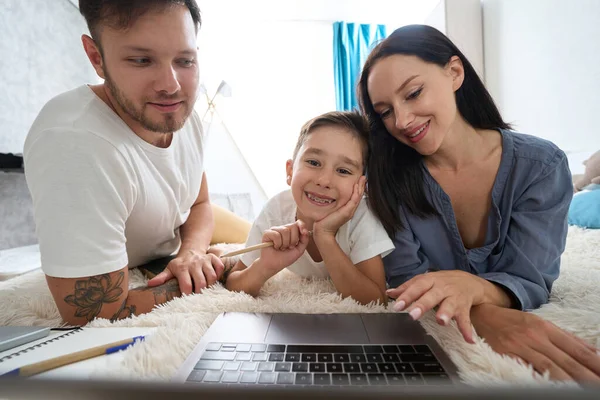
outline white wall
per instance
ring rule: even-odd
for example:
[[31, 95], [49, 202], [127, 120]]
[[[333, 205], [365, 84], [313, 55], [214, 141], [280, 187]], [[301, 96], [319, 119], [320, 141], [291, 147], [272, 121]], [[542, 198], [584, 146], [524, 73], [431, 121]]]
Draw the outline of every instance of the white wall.
[[482, 80], [484, 80], [484, 62], [483, 39], [482, 13], [481, 0], [441, 0], [426, 18], [425, 23], [436, 28], [448, 36], [461, 51], [473, 66], [476, 71]]
[[246, 21], [250, 22], [295, 20], [300, 21], [324, 21], [331, 22], [341, 20], [351, 22], [384, 24], [396, 27], [412, 23], [421, 23], [440, 0], [294, 0], [197, 0], [202, 12], [205, 21], [216, 20], [233, 22]]
[[446, 19], [446, 0], [440, 0], [438, 4], [436, 5], [425, 19], [425, 24], [429, 25], [436, 28], [443, 33], [447, 34]]
[[[600, 149], [600, 134], [598, 130], [598, 121], [600, 90], [600, 0], [483, 0], [485, 61], [486, 83], [506, 120], [515, 124], [517, 130], [549, 139], [568, 152], [591, 152]], [[581, 165], [570, 165], [574, 173], [581, 170]]]
[[42, 0], [0, 0], [0, 94], [0, 152], [21, 154], [26, 136], [35, 118], [45, 103], [58, 94], [97, 79], [95, 72], [88, 61], [81, 45], [80, 36], [86, 27], [77, 9], [69, 2], [65, 0], [46, 1]]
[[449, 37], [457, 45], [473, 66], [477, 73], [483, 78], [484, 74], [483, 28], [481, 0], [445, 0], [447, 17], [446, 23]]
[[[206, 29], [200, 34], [201, 74], [210, 90], [218, 80], [224, 79], [232, 87], [232, 97], [221, 102], [217, 107], [232, 136], [260, 185], [269, 197], [286, 188], [285, 177], [285, 162], [291, 156], [301, 125], [314, 116], [335, 109], [333, 73], [333, 55], [329, 48], [333, 39], [332, 26], [322, 22], [288, 22], [266, 21], [256, 25], [240, 22], [230, 29], [219, 29], [211, 26], [207, 16]], [[237, 188], [237, 181], [232, 180], [232, 188]]]
[[[319, 114], [336, 109], [333, 73], [333, 21], [344, 20], [349, 22], [386, 24], [390, 32], [399, 26], [411, 23], [421, 23], [440, 0], [374, 0], [367, 2], [363, 0], [254, 0], [197, 0], [202, 12], [203, 25], [199, 35], [201, 71], [201, 77], [208, 87], [214, 87], [223, 79], [232, 86], [233, 97], [218, 107], [231, 135], [261, 187], [269, 197], [287, 188], [285, 181], [285, 161], [290, 158], [301, 126], [305, 121]], [[209, 177], [212, 181], [223, 178], [213, 173]], [[237, 187], [235, 182], [231, 182], [231, 188]]]

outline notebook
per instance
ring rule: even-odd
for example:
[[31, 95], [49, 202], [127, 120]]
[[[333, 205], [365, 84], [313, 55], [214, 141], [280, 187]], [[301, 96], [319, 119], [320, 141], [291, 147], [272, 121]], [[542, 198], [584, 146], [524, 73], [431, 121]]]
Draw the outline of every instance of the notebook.
[[[156, 328], [144, 328], [78, 328], [70, 330], [54, 330], [46, 337], [0, 353], [0, 375], [20, 367], [52, 358], [98, 346], [138, 336], [149, 336]], [[112, 365], [122, 360], [124, 351], [114, 354], [97, 357], [61, 367], [32, 377], [34, 379], [38, 378], [79, 379], [102, 379], [102, 371], [108, 371]]]
[[48, 336], [50, 332], [50, 328], [44, 327], [11, 326], [0, 326], [0, 352], [2, 352], [36, 340]]

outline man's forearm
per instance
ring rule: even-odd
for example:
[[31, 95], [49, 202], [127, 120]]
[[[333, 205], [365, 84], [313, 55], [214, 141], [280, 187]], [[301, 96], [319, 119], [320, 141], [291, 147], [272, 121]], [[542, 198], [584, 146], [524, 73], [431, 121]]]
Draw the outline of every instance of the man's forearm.
[[181, 292], [176, 278], [171, 280], [162, 285], [154, 287], [145, 287], [129, 290], [128, 296], [125, 300], [120, 308], [110, 320], [114, 320], [126, 318], [132, 315], [138, 315], [150, 312], [156, 305], [163, 304], [171, 300], [176, 297], [181, 297]]
[[209, 247], [214, 228], [214, 220], [211, 206], [209, 202], [205, 202], [194, 205], [191, 209], [187, 220], [180, 228], [180, 234], [182, 243], [179, 251], [179, 255], [189, 251], [205, 254]]
[[132, 315], [137, 315], [149, 312], [158, 304], [162, 304], [181, 295], [177, 281], [173, 279], [160, 286], [152, 287], [145, 287], [128, 290], [129, 272], [126, 266], [121, 270], [105, 274], [71, 279], [65, 278], [46, 277], [49, 287], [63, 320], [70, 325], [84, 325], [97, 318], [102, 318], [114, 320], [126, 318]]

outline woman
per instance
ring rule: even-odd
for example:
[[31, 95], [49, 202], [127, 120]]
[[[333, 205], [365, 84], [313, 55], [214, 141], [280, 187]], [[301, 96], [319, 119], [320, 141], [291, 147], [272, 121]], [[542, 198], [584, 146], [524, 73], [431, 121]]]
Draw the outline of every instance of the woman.
[[536, 137], [515, 133], [501, 117], [491, 97], [469, 62], [449, 39], [432, 27], [414, 25], [398, 29], [372, 51], [365, 63], [359, 83], [360, 106], [373, 125], [371, 140], [373, 154], [368, 165], [368, 193], [371, 206], [394, 241], [397, 249], [384, 260], [390, 296], [396, 298], [395, 310], [407, 310], [415, 319], [437, 306], [436, 318], [442, 325], [454, 318], [467, 342], [473, 342], [471, 320], [480, 334], [498, 351], [525, 359], [541, 370], [549, 369], [553, 377], [600, 380], [600, 360], [590, 346], [532, 315], [516, 311], [536, 308], [547, 302], [553, 281], [558, 277], [560, 258], [565, 246], [567, 230], [566, 216], [572, 195], [572, 181], [565, 154], [552, 143]]

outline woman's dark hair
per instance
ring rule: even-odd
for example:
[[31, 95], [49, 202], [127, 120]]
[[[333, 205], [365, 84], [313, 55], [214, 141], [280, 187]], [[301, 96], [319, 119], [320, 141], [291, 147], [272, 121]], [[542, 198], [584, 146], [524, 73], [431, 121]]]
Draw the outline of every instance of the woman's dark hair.
[[122, 0], [79, 0], [79, 6], [80, 12], [85, 19], [92, 38], [99, 44], [99, 27], [103, 24], [119, 29], [126, 29], [134, 23], [136, 19], [150, 11], [177, 5], [182, 5], [188, 8], [197, 31], [199, 30], [201, 23], [201, 19], [200, 10], [195, 0], [130, 0], [126, 1]]
[[438, 214], [425, 194], [424, 171], [422, 167], [422, 155], [412, 148], [400, 142], [388, 133], [380, 117], [375, 111], [368, 93], [368, 78], [372, 68], [380, 60], [386, 57], [399, 54], [416, 56], [425, 62], [432, 63], [442, 67], [446, 66], [452, 56], [459, 56], [464, 68], [464, 80], [461, 86], [455, 93], [458, 112], [473, 127], [479, 129], [510, 129], [510, 125], [504, 122], [492, 98], [470, 63], [458, 48], [443, 34], [433, 27], [422, 25], [408, 25], [396, 30], [373, 49], [365, 62], [358, 84], [358, 96], [361, 109], [368, 119], [371, 127], [370, 134], [371, 156], [368, 163], [368, 198], [370, 206], [379, 219], [390, 236], [405, 228], [400, 217], [400, 206], [413, 215], [423, 218]]

